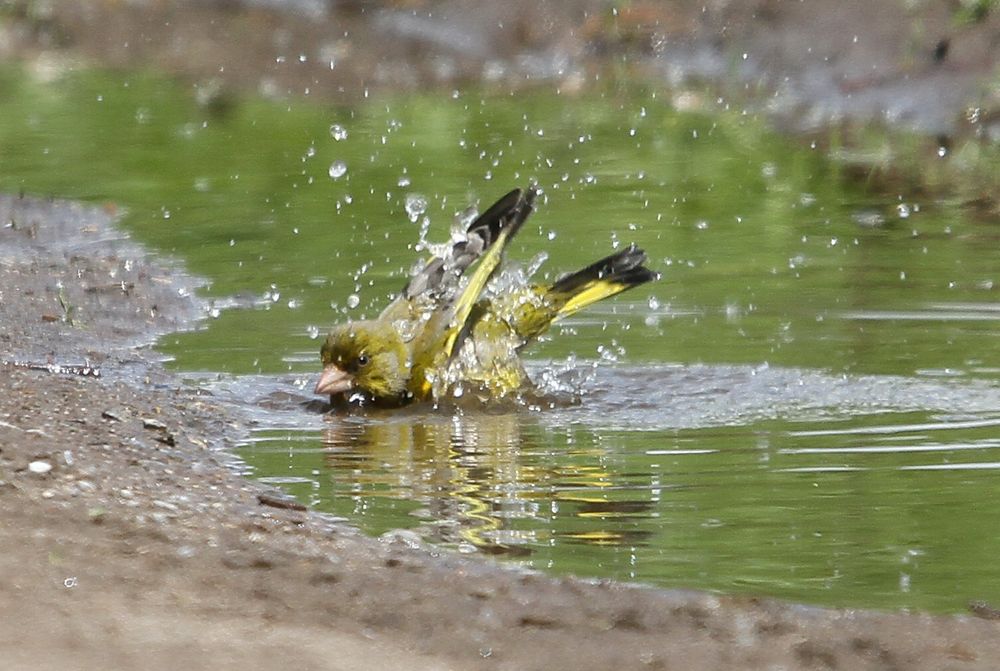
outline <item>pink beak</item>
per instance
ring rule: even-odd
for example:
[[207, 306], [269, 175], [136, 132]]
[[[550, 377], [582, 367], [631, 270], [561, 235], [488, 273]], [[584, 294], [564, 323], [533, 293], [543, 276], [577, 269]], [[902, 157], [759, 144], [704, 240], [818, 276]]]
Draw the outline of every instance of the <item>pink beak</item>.
[[353, 385], [353, 377], [335, 365], [331, 364], [325, 366], [313, 392], [318, 395], [331, 395], [345, 392], [351, 389]]

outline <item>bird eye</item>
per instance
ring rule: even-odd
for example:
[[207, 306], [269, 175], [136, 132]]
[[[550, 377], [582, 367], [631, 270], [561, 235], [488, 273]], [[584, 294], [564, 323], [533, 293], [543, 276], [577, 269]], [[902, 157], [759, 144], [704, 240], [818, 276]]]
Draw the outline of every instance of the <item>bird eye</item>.
[[368, 355], [362, 354], [357, 357], [357, 364], [360, 366], [364, 366], [368, 364], [370, 360]]

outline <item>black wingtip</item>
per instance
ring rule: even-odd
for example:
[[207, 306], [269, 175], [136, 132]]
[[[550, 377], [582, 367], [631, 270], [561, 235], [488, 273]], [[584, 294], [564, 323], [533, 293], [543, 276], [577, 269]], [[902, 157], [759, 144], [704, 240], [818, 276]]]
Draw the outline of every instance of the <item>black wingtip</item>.
[[509, 238], [514, 235], [534, 209], [534, 202], [537, 195], [537, 188], [532, 184], [525, 190], [516, 188], [507, 193], [471, 223], [467, 230], [469, 234], [475, 233], [484, 238], [486, 248], [499, 236], [500, 232], [507, 228], [512, 228]]
[[536, 185], [531, 185], [526, 189], [515, 188], [498, 200], [468, 226], [465, 239], [454, 244], [446, 258], [435, 257], [431, 259], [419, 273], [411, 277], [404, 289], [404, 295], [408, 298], [430, 291], [436, 291], [444, 282], [446, 271], [450, 270], [453, 275], [460, 275], [495, 243], [503, 232], [507, 230], [507, 243], [514, 236], [531, 213], [537, 193]]

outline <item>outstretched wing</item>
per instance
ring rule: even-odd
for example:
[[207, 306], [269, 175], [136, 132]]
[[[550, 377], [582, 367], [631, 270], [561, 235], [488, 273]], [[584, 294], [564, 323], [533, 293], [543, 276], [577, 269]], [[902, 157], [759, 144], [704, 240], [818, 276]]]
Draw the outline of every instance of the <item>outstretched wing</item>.
[[530, 212], [530, 202], [535, 194], [531, 190], [527, 201], [521, 189], [514, 189], [499, 200], [470, 224], [464, 239], [457, 242], [443, 255], [431, 258], [422, 269], [410, 278], [402, 293], [403, 298], [410, 299], [429, 294], [440, 294], [453, 287], [453, 281], [463, 274], [467, 268], [496, 242], [504, 232], [510, 229], [509, 238], [527, 215], [517, 216], [527, 202], [527, 211]]
[[505, 247], [533, 210], [536, 189], [532, 186], [526, 191], [514, 190], [493, 206], [470, 226], [469, 233], [486, 241], [485, 246], [463, 250], [461, 259], [466, 260], [465, 268], [481, 255], [481, 261], [460, 294], [451, 306], [447, 335], [443, 345], [443, 355], [449, 359], [470, 330], [469, 317], [473, 307], [489, 281], [500, 265]]
[[[433, 310], [420, 329], [413, 345], [414, 358], [411, 379], [411, 391], [418, 397], [425, 397], [431, 392], [433, 371], [441, 370], [450, 360], [470, 331], [469, 318], [475, 303], [501, 262], [504, 248], [532, 211], [536, 190], [532, 187], [525, 191], [515, 189], [499, 200], [469, 226], [465, 239], [454, 244], [446, 255], [432, 259], [409, 283], [397, 303], [409, 310], [415, 305], [430, 300]], [[457, 280], [478, 259], [479, 264], [463, 284]], [[393, 305], [386, 311], [398, 310]]]

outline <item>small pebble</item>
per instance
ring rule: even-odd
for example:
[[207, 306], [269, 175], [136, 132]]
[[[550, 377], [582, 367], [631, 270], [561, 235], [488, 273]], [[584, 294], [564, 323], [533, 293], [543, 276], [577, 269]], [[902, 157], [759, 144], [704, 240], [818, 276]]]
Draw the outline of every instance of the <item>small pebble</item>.
[[28, 470], [32, 473], [42, 475], [40, 474], [45, 474], [52, 470], [52, 464], [45, 461], [37, 460], [29, 463]]
[[258, 502], [262, 505], [285, 509], [302, 511], [307, 510], [307, 507], [292, 497], [281, 493], [263, 492], [258, 495]]

